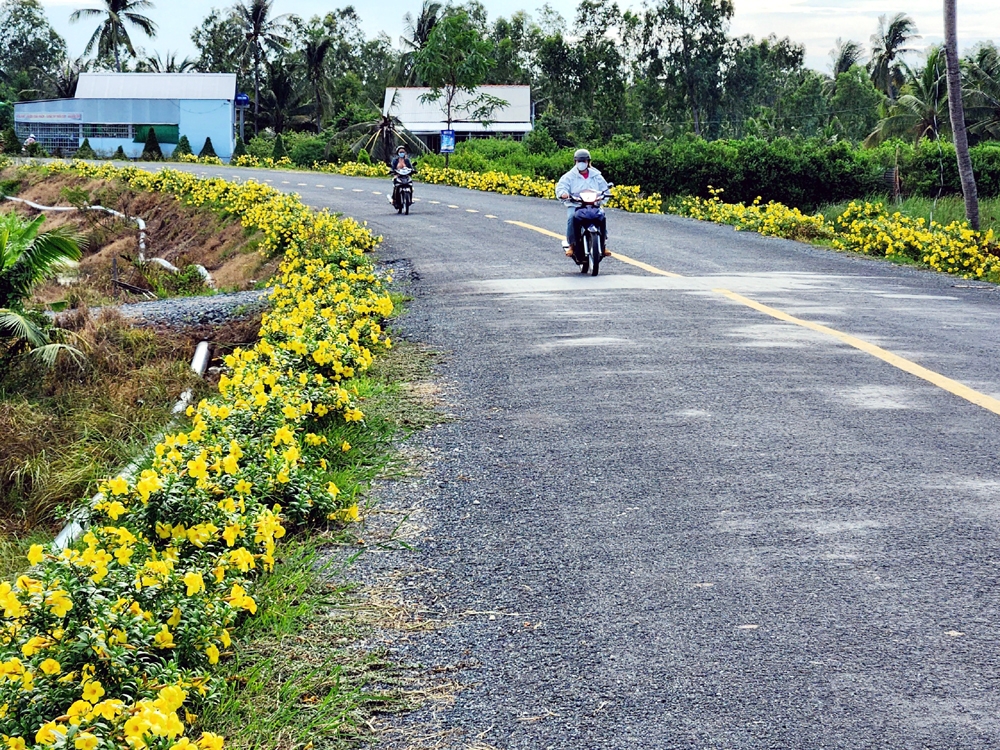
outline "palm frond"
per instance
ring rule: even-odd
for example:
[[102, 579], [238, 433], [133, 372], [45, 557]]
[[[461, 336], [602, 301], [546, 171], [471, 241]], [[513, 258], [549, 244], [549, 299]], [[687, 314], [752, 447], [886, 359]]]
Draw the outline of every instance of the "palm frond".
[[50, 343], [32, 348], [29, 352], [29, 356], [35, 357], [42, 361], [43, 364], [50, 369], [54, 368], [58, 361], [59, 356], [62, 354], [68, 355], [81, 371], [85, 368], [86, 360], [86, 356], [78, 349], [70, 345], [63, 343]]
[[23, 314], [7, 308], [0, 308], [0, 331], [6, 331], [8, 334], [7, 338], [26, 341], [33, 348], [49, 345], [50, 341], [45, 331]]

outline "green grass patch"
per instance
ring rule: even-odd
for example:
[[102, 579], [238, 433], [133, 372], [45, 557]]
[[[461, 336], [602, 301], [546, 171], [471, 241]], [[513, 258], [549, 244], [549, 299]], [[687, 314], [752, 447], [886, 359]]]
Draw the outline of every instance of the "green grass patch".
[[[378, 615], [358, 616], [365, 609], [367, 592], [358, 592], [346, 581], [345, 570], [364, 549], [351, 526], [346, 529], [316, 529], [302, 533], [279, 548], [274, 571], [258, 580], [253, 593], [259, 604], [259, 615], [246, 620], [233, 637], [234, 649], [221, 671], [226, 683], [219, 701], [200, 716], [199, 728], [224, 735], [231, 750], [275, 750], [280, 749], [343, 750], [372, 742], [372, 719], [377, 715], [414, 709], [423, 700], [404, 686], [410, 683], [406, 668], [392, 663], [383, 648], [373, 650], [362, 645], [378, 628]], [[365, 414], [365, 425], [342, 424], [325, 431], [330, 451], [346, 451], [352, 462], [331, 475], [343, 492], [363, 506], [365, 492], [374, 479], [403, 473], [408, 465], [395, 448], [409, 432], [443, 421], [430, 385], [436, 355], [415, 344], [398, 340], [365, 375], [352, 380]]]
[[401, 670], [387, 659], [385, 652], [359, 649], [356, 643], [370, 633], [373, 626], [360, 623], [349, 614], [356, 600], [338, 568], [351, 559], [344, 555], [331, 555], [331, 548], [315, 535], [291, 541], [280, 550], [274, 573], [261, 579], [253, 594], [262, 606], [259, 616], [248, 619], [234, 635], [234, 652], [221, 671], [226, 683], [219, 704], [205, 711], [198, 723], [203, 728], [226, 736], [227, 748], [251, 750], [310, 747], [319, 750], [336, 750], [355, 747], [372, 736], [369, 721], [375, 714], [405, 710], [411, 704], [399, 686]]

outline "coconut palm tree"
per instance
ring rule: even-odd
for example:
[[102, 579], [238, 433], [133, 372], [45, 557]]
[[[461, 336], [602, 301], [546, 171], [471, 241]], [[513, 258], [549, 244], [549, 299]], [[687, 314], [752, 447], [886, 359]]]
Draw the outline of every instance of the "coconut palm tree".
[[414, 62], [415, 54], [425, 46], [433, 29], [441, 19], [445, 10], [444, 6], [436, 0], [424, 0], [421, 10], [416, 19], [408, 12], [404, 17], [404, 25], [405, 35], [400, 37], [400, 45], [403, 51], [399, 58], [399, 69], [397, 77], [401, 79], [405, 85], [413, 86], [419, 84], [419, 78], [415, 70]]
[[305, 101], [304, 91], [301, 85], [301, 76], [298, 66], [290, 61], [281, 59], [267, 63], [267, 88], [260, 94], [266, 122], [277, 133], [281, 133], [290, 125], [298, 125], [309, 121], [308, 113], [309, 108]]
[[880, 120], [875, 130], [866, 141], [869, 145], [894, 137], [910, 137], [916, 144], [925, 138], [935, 140], [948, 130], [948, 98], [944, 56], [941, 47], [933, 47], [928, 51], [926, 65], [917, 72], [901, 63], [901, 71], [905, 79], [896, 100], [887, 103], [887, 115]]
[[988, 44], [980, 47], [968, 62], [968, 73], [967, 77], [969, 89], [967, 94], [969, 104], [966, 114], [970, 123], [969, 128], [970, 133], [982, 138], [1000, 139], [1000, 50], [994, 45]]
[[908, 45], [913, 40], [920, 38], [913, 19], [903, 13], [898, 13], [889, 20], [884, 15], [879, 18], [877, 32], [871, 36], [872, 49], [869, 70], [874, 85], [891, 99], [895, 99], [904, 79], [900, 58], [904, 54], [916, 50]]
[[313, 93], [315, 126], [317, 133], [322, 132], [324, 110], [329, 97], [324, 85], [326, 78], [326, 58], [333, 46], [333, 41], [329, 36], [321, 35], [314, 35], [307, 39], [303, 48], [303, 55], [306, 75]]
[[102, 17], [103, 20], [94, 32], [83, 53], [89, 55], [96, 46], [99, 56], [113, 53], [117, 71], [122, 72], [120, 49], [123, 45], [131, 57], [136, 57], [136, 52], [128, 32], [128, 26], [136, 27], [151, 38], [155, 37], [157, 28], [155, 23], [146, 16], [136, 12], [155, 8], [154, 4], [149, 0], [103, 0], [103, 7], [79, 9], [73, 12], [70, 17], [70, 22], [74, 23], [86, 17]]
[[25, 310], [23, 305], [37, 283], [54, 273], [63, 264], [78, 260], [81, 256], [79, 238], [63, 228], [39, 232], [45, 217], [41, 216], [30, 222], [23, 222], [17, 214], [0, 214], [0, 351], [5, 359], [24, 352], [31, 352], [51, 366], [61, 352], [67, 352], [79, 361], [83, 358], [79, 351], [63, 343], [52, 340], [51, 331]]
[[963, 94], [957, 42], [957, 17], [956, 0], [944, 0], [944, 47], [946, 62], [949, 111], [967, 220], [972, 228], [978, 230], [980, 225], [978, 195], [969, 149], [963, 102]]
[[255, 134], [259, 134], [259, 119], [260, 109], [262, 61], [268, 51], [279, 53], [283, 52], [287, 44], [288, 22], [288, 14], [271, 18], [273, 7], [273, 0], [243, 0], [235, 5], [234, 14], [244, 34], [244, 49], [252, 54], [255, 97], [254, 106], [254, 126]]
[[852, 67], [860, 62], [863, 55], [863, 50], [861, 44], [852, 40], [843, 41], [838, 37], [835, 44], [835, 48], [830, 53], [833, 62], [832, 69], [832, 75], [834, 80], [842, 73], [849, 71]]
[[163, 73], [186, 73], [194, 70], [196, 66], [196, 62], [186, 57], [180, 61], [177, 60], [177, 53], [167, 52], [165, 57], [161, 57], [158, 51], [143, 58], [137, 66], [137, 70], [142, 72]]

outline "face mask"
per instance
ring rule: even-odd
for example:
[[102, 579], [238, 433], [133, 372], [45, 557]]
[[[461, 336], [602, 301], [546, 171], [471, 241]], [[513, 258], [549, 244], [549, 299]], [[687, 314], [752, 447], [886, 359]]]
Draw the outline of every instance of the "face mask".
[[576, 163], [576, 166], [579, 172], [584, 172], [588, 170], [589, 164], [586, 162], [581, 161]]

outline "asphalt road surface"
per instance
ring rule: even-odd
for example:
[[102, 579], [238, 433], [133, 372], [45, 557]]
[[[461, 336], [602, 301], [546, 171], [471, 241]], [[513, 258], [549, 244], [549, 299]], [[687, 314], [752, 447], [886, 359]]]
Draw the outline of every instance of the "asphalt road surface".
[[609, 259], [597, 278], [582, 277], [547, 232], [561, 233], [565, 210], [554, 202], [416, 184], [413, 214], [398, 217], [385, 201], [390, 182], [313, 174], [228, 170], [298, 192], [305, 201], [362, 219], [386, 239], [381, 256], [413, 270], [411, 311], [402, 323], [404, 335], [446, 353], [440, 370], [458, 418], [421, 438], [433, 457], [428, 478], [406, 492], [422, 492], [428, 528], [415, 555], [440, 606], [456, 622], [412, 649], [420, 659], [445, 652], [470, 664], [462, 676], [470, 685], [440, 719], [443, 727], [502, 748], [1000, 748], [1000, 698], [997, 643], [1000, 506], [1000, 350], [1000, 296], [995, 287], [672, 217], [609, 213], [610, 248], [647, 267]]

